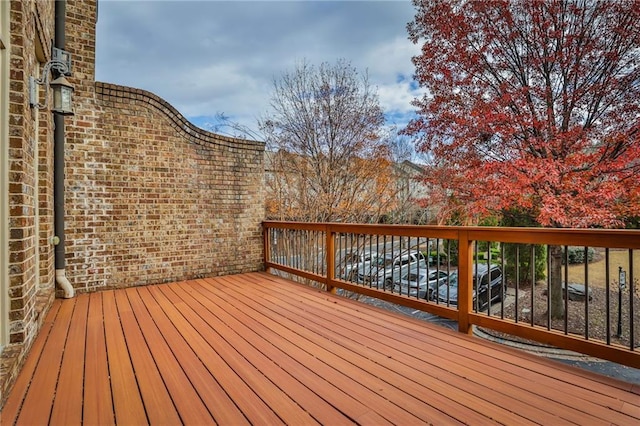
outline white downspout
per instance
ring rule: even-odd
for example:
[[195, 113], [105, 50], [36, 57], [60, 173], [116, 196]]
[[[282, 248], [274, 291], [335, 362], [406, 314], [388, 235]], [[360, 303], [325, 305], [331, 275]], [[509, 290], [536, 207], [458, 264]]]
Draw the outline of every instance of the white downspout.
[[63, 291], [64, 293], [63, 297], [68, 299], [69, 298], [73, 298], [75, 295], [75, 290], [69, 281], [66, 276], [65, 269], [57, 269], [55, 272], [56, 282]]

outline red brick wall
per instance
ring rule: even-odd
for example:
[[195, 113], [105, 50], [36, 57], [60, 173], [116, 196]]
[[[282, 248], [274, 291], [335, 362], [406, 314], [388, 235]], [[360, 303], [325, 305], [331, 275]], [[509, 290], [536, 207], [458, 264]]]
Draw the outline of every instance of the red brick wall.
[[72, 55], [75, 115], [67, 119], [66, 182], [66, 202], [67, 276], [75, 288], [81, 291], [165, 282], [190, 278], [258, 270], [262, 264], [261, 222], [263, 218], [263, 160], [264, 144], [222, 137], [196, 128], [168, 103], [146, 91], [95, 82], [95, 31], [96, 5], [94, 0], [69, 0], [67, 4], [67, 27], [66, 48]]
[[74, 121], [76, 129], [68, 137], [67, 186], [67, 274], [75, 287], [81, 290], [149, 284], [199, 277], [259, 270], [262, 264], [261, 222], [263, 217], [263, 144], [218, 136], [195, 127], [166, 102], [152, 94], [141, 90], [96, 82], [95, 120]]
[[[218, 136], [195, 127], [165, 101], [146, 91], [95, 82], [95, 29], [97, 12], [95, 0], [67, 0], [66, 48], [72, 55], [72, 76], [67, 79], [74, 85], [75, 116], [66, 118], [65, 188], [67, 277], [78, 291], [88, 291], [258, 270], [262, 268], [261, 222], [264, 216], [263, 175], [264, 144]], [[54, 32], [54, 1], [11, 0], [11, 48], [9, 108], [9, 251], [10, 345], [5, 348], [0, 359], [0, 407], [13, 382], [54, 295], [53, 196], [53, 122], [49, 109], [38, 111], [29, 108], [28, 76], [39, 77], [36, 40], [42, 45], [40, 62], [49, 60]]]
[[[12, 25], [11, 46], [9, 109], [9, 190], [10, 312], [10, 343], [24, 342], [38, 315], [35, 308], [40, 284], [36, 266], [36, 246], [47, 239], [36, 228], [36, 208], [41, 207], [45, 217], [39, 218], [45, 223], [49, 220], [48, 213], [51, 207], [45, 204], [51, 200], [48, 184], [38, 189], [39, 178], [48, 179], [47, 165], [51, 158], [49, 151], [52, 141], [52, 134], [46, 130], [51, 127], [51, 115], [46, 112], [29, 108], [29, 76], [40, 77], [36, 53], [36, 39], [42, 43], [45, 56], [43, 60], [48, 60], [51, 47], [52, 29], [47, 23], [53, 16], [53, 5], [48, 2], [11, 2], [11, 21]], [[48, 276], [46, 266], [44, 272], [44, 287], [51, 288], [53, 276]], [[45, 245], [40, 253], [42, 257], [47, 258], [53, 247]], [[38, 168], [38, 179], [36, 179], [36, 168]], [[44, 226], [43, 234], [48, 231]], [[38, 242], [38, 236], [44, 237]]]
[[[53, 246], [50, 241], [53, 234], [52, 217], [53, 207], [52, 164], [52, 115], [46, 110], [31, 109], [29, 103], [29, 76], [40, 78], [39, 63], [49, 61], [53, 36], [54, 3], [47, 1], [10, 1], [10, 14], [9, 131], [9, 145], [7, 162], [9, 183], [8, 203], [9, 211], [9, 281], [8, 285], [9, 309], [9, 345], [3, 350], [0, 368], [0, 401], [5, 396], [7, 387], [16, 377], [18, 368], [37, 333], [44, 315], [50, 304], [54, 293]], [[40, 102], [44, 101], [44, 89], [40, 88]]]

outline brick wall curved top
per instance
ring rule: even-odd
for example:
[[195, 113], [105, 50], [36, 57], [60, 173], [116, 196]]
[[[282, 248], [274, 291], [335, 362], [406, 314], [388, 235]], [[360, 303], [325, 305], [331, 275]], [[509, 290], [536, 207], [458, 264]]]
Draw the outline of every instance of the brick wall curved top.
[[67, 126], [65, 158], [66, 170], [65, 223], [67, 274], [73, 286], [80, 291], [133, 286], [260, 270], [263, 263], [261, 222], [264, 218], [264, 143], [221, 136], [196, 127], [164, 100], [146, 91], [112, 84], [92, 82], [84, 96], [78, 98], [74, 120]]
[[121, 101], [127, 99], [135, 103], [142, 103], [147, 104], [162, 113], [172, 123], [172, 127], [182, 136], [200, 145], [215, 145], [238, 149], [259, 150], [264, 150], [264, 142], [228, 137], [207, 131], [196, 126], [184, 117], [181, 113], [165, 100], [154, 94], [145, 90], [124, 86], [101, 82], [95, 82], [95, 90], [97, 98], [106, 101]]

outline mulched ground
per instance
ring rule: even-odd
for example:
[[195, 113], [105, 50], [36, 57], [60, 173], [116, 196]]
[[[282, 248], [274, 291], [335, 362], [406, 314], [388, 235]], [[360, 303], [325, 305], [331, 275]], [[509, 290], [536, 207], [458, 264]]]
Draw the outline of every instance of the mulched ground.
[[[630, 296], [628, 290], [622, 292], [622, 320], [621, 324], [622, 336], [617, 338], [618, 320], [618, 289], [610, 291], [609, 307], [607, 311], [606, 289], [602, 288], [592, 287], [592, 299], [588, 304], [588, 312], [585, 312], [585, 301], [568, 301], [567, 331], [572, 334], [576, 334], [585, 337], [585, 325], [588, 324], [588, 338], [605, 342], [607, 341], [607, 312], [609, 312], [609, 327], [610, 333], [609, 337], [612, 344], [617, 344], [629, 347], [631, 343], [630, 338]], [[535, 324], [546, 328], [548, 320], [547, 309], [546, 285], [537, 285], [534, 290], [534, 305], [532, 310], [531, 303], [531, 288], [520, 288], [518, 302], [518, 321], [531, 324], [531, 311], [533, 310]], [[634, 347], [640, 347], [640, 297], [636, 294], [633, 301]], [[565, 319], [551, 320], [551, 328], [556, 330], [565, 331]], [[515, 319], [515, 302], [505, 307], [505, 318]]]

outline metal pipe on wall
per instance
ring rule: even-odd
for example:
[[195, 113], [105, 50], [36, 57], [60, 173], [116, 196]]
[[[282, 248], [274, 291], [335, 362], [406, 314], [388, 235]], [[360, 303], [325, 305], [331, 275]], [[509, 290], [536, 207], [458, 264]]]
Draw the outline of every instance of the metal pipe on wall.
[[[53, 112], [54, 129], [54, 231], [58, 239], [55, 249], [55, 268], [56, 282], [64, 292], [64, 298], [72, 298], [75, 294], [75, 290], [69, 281], [66, 276], [65, 243], [65, 187], [64, 183], [65, 167], [65, 119], [63, 115]], [[61, 49], [65, 49], [66, 0], [55, 0], [55, 31], [54, 46]]]

